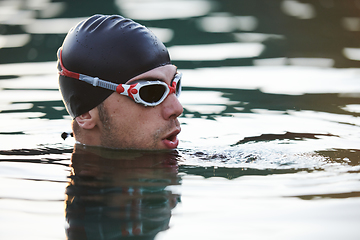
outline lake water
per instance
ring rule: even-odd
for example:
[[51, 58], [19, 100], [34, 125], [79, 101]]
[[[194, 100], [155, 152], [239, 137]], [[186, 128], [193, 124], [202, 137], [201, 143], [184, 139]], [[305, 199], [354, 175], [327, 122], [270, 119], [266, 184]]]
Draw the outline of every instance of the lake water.
[[[8, 239], [141, 239], [359, 239], [360, 230], [360, 2], [349, 0], [340, 2], [328, 0], [310, 1], [275, 0], [239, 1], [224, 0], [210, 1], [203, 0], [153, 1], [137, 0], [95, 1], [64, 1], [37, 0], [28, 1], [2, 0], [0, 7], [0, 239]], [[64, 132], [71, 132], [70, 121], [57, 90], [56, 52], [69, 28], [81, 20], [96, 13], [121, 14], [133, 18], [151, 28], [168, 47], [173, 60], [183, 74], [183, 90], [180, 100], [185, 108], [180, 120], [182, 129], [179, 148], [176, 152], [133, 152], [76, 146], [73, 137], [61, 138]]]

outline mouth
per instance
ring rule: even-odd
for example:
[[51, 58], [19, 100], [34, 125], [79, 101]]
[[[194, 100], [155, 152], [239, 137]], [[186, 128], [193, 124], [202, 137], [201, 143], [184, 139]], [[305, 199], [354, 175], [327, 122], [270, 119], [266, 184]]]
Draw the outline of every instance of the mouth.
[[177, 139], [177, 135], [180, 133], [180, 129], [176, 129], [176, 130], [167, 135], [166, 137], [162, 139], [162, 141], [166, 147], [166, 148], [171, 149], [176, 148], [178, 146], [179, 142], [178, 137]]

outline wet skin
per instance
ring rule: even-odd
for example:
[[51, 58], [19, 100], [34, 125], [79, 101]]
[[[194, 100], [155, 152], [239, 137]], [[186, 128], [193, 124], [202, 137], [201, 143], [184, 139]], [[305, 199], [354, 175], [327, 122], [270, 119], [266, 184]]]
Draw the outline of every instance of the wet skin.
[[[182, 114], [183, 110], [182, 106], [174, 93], [170, 94], [162, 103], [154, 107], [146, 107], [140, 104], [136, 103], [128, 97], [114, 92], [103, 103], [100, 108], [95, 108], [75, 119], [83, 131], [83, 134], [75, 135], [76, 140], [84, 144], [115, 148], [130, 149], [147, 149], [154, 150], [173, 149], [177, 147], [179, 143], [177, 136], [181, 132], [180, 124], [177, 118]], [[130, 79], [127, 84], [140, 80], [161, 80], [169, 85], [174, 77], [177, 70], [174, 65], [167, 65], [156, 68]]]

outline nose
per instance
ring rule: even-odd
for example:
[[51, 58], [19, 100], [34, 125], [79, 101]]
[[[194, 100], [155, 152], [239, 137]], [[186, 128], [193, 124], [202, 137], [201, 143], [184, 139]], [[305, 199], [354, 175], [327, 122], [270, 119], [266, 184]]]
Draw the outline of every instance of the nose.
[[171, 119], [175, 119], [182, 114], [183, 110], [183, 108], [181, 104], [178, 99], [174, 93], [172, 93], [167, 97], [161, 105], [162, 105], [162, 114], [164, 119], [167, 120]]

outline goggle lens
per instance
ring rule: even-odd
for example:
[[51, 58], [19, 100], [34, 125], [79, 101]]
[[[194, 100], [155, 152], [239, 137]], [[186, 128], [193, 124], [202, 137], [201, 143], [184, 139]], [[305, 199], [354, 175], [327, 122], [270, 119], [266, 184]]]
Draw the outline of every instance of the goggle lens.
[[179, 79], [176, 85], [176, 92], [175, 93], [178, 98], [181, 92], [181, 79]]
[[[138, 86], [139, 90], [138, 97], [134, 96], [134, 100], [137, 102], [141, 103], [141, 101], [144, 105], [153, 106], [159, 104], [166, 98], [169, 93], [175, 93], [176, 97], [179, 97], [181, 90], [181, 74], [177, 73], [179, 74], [176, 74], [173, 80], [170, 85], [168, 85], [164, 82], [158, 81], [153, 82], [145, 81], [144, 82], [140, 81]], [[137, 87], [137, 84], [133, 85]], [[138, 99], [140, 98], [141, 100]]]
[[149, 86], [144, 86], [140, 88], [139, 94], [142, 100], [148, 103], [155, 103], [161, 100], [166, 91], [166, 90], [165, 86], [161, 85], [147, 85]]

